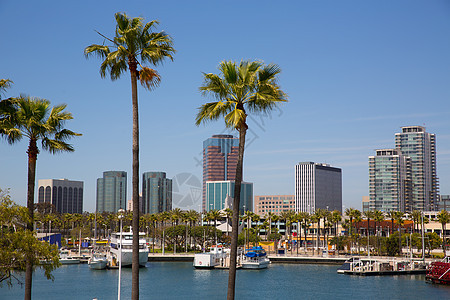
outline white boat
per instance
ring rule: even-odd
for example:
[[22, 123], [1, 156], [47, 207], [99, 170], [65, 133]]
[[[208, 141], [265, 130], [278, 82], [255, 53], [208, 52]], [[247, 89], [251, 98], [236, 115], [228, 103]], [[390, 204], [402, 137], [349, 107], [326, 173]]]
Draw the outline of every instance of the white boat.
[[79, 264], [80, 262], [80, 260], [78, 259], [72, 258], [74, 257], [69, 256], [69, 251], [67, 250], [61, 250], [59, 256], [59, 262], [64, 265], [67, 264]]
[[[132, 266], [132, 249], [133, 233], [130, 228], [130, 232], [122, 232], [122, 240], [120, 232], [112, 233], [111, 238], [110, 246], [109, 265], [112, 267], [118, 267], [121, 259], [121, 267]], [[145, 233], [143, 232], [139, 232], [139, 266], [145, 266], [148, 260], [148, 256], [149, 250], [146, 241], [144, 237]], [[120, 249], [122, 250], [122, 255], [120, 259]]]
[[102, 269], [106, 269], [108, 261], [106, 256], [102, 254], [98, 253], [93, 253], [91, 258], [88, 260], [88, 264], [91, 269], [102, 270]]
[[260, 246], [258, 246], [246, 250], [241, 262], [242, 269], [262, 269], [267, 268], [270, 262], [270, 261], [267, 257], [265, 250]]
[[228, 255], [228, 251], [221, 245], [215, 245], [210, 248], [210, 252], [204, 253], [198, 253], [194, 255], [194, 259], [193, 266], [199, 269], [211, 269], [211, 268], [224, 266]]

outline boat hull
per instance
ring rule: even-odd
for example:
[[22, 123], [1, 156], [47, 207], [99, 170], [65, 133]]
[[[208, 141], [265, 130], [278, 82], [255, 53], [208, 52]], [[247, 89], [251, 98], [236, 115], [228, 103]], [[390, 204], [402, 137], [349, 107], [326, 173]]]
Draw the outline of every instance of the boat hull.
[[67, 259], [59, 259], [59, 261], [62, 265], [75, 264], [79, 264], [80, 262], [80, 260], [78, 259], [69, 259], [65, 258]]
[[[123, 250], [122, 253], [122, 261], [121, 263], [122, 267], [131, 267], [132, 265], [132, 251], [127, 250]], [[148, 250], [144, 251], [140, 251], [139, 254], [139, 265], [141, 266], [145, 266], [148, 261]], [[111, 250], [111, 253], [116, 259], [110, 262], [111, 266], [119, 266], [120, 259], [117, 259], [120, 255], [119, 250]]]
[[95, 261], [90, 261], [88, 264], [91, 269], [100, 270], [106, 269], [107, 265], [107, 260], [99, 260]]
[[448, 262], [434, 262], [432, 263], [431, 263], [428, 269], [425, 277], [428, 282], [440, 284], [444, 284], [449, 285], [450, 283], [450, 263]]
[[266, 260], [264, 260], [256, 262], [247, 262], [243, 261], [242, 264], [242, 269], [263, 269], [267, 268], [270, 262], [267, 258]]

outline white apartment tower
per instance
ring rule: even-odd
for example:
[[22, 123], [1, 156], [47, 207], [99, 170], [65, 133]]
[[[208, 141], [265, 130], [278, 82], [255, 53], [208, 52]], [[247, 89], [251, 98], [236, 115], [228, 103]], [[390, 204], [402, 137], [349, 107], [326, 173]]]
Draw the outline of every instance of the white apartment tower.
[[396, 211], [410, 211], [411, 185], [411, 162], [409, 157], [402, 155], [401, 151], [396, 149], [378, 149], [375, 156], [369, 156], [369, 210], [373, 211], [378, 210], [383, 212]]
[[295, 166], [295, 208], [296, 212], [303, 212], [314, 213], [315, 210], [320, 208], [330, 210], [328, 211], [338, 210], [342, 212], [342, 171], [340, 168], [332, 167], [328, 164], [309, 162], [301, 162]]
[[411, 163], [411, 187], [412, 189], [410, 210], [432, 211], [437, 209], [436, 205], [438, 198], [439, 187], [438, 182], [436, 166], [436, 135], [425, 131], [425, 127], [421, 126], [406, 126], [401, 128], [403, 132], [395, 134], [395, 148], [401, 151], [402, 155], [410, 157]]

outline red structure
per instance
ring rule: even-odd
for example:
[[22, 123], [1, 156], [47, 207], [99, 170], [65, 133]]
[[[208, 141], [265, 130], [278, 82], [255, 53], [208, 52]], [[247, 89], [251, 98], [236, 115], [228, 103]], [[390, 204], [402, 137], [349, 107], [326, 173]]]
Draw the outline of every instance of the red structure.
[[426, 280], [432, 282], [432, 283], [445, 284], [450, 284], [450, 258], [446, 257], [442, 262], [432, 262], [428, 268], [426, 276]]
[[214, 135], [203, 142], [203, 187], [202, 210], [205, 211], [206, 199], [206, 188], [205, 181], [215, 181], [234, 180], [235, 176], [238, 157], [239, 143], [239, 139], [231, 135], [219, 134], [221, 135]]

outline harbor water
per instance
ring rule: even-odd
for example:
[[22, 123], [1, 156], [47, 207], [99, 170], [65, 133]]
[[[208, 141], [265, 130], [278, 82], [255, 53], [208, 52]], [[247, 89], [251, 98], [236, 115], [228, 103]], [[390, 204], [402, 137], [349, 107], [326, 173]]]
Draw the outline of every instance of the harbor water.
[[[450, 299], [450, 287], [430, 284], [425, 282], [423, 275], [377, 276], [371, 277], [340, 275], [336, 273], [338, 266], [298, 264], [271, 264], [268, 269], [258, 270], [237, 270], [236, 299], [398, 299]], [[192, 267], [192, 263], [186, 262], [150, 262], [146, 268], [140, 268], [140, 299], [226, 299], [228, 276], [228, 270], [197, 270]], [[87, 264], [62, 266], [53, 272], [55, 281], [46, 280], [42, 271], [37, 270], [33, 277], [32, 299], [117, 299], [118, 275], [118, 270], [91, 270]], [[10, 289], [4, 283], [0, 289], [0, 299], [24, 299], [24, 290], [21, 286], [16, 284]], [[124, 300], [131, 298], [131, 268], [123, 268], [122, 273], [121, 296]]]

